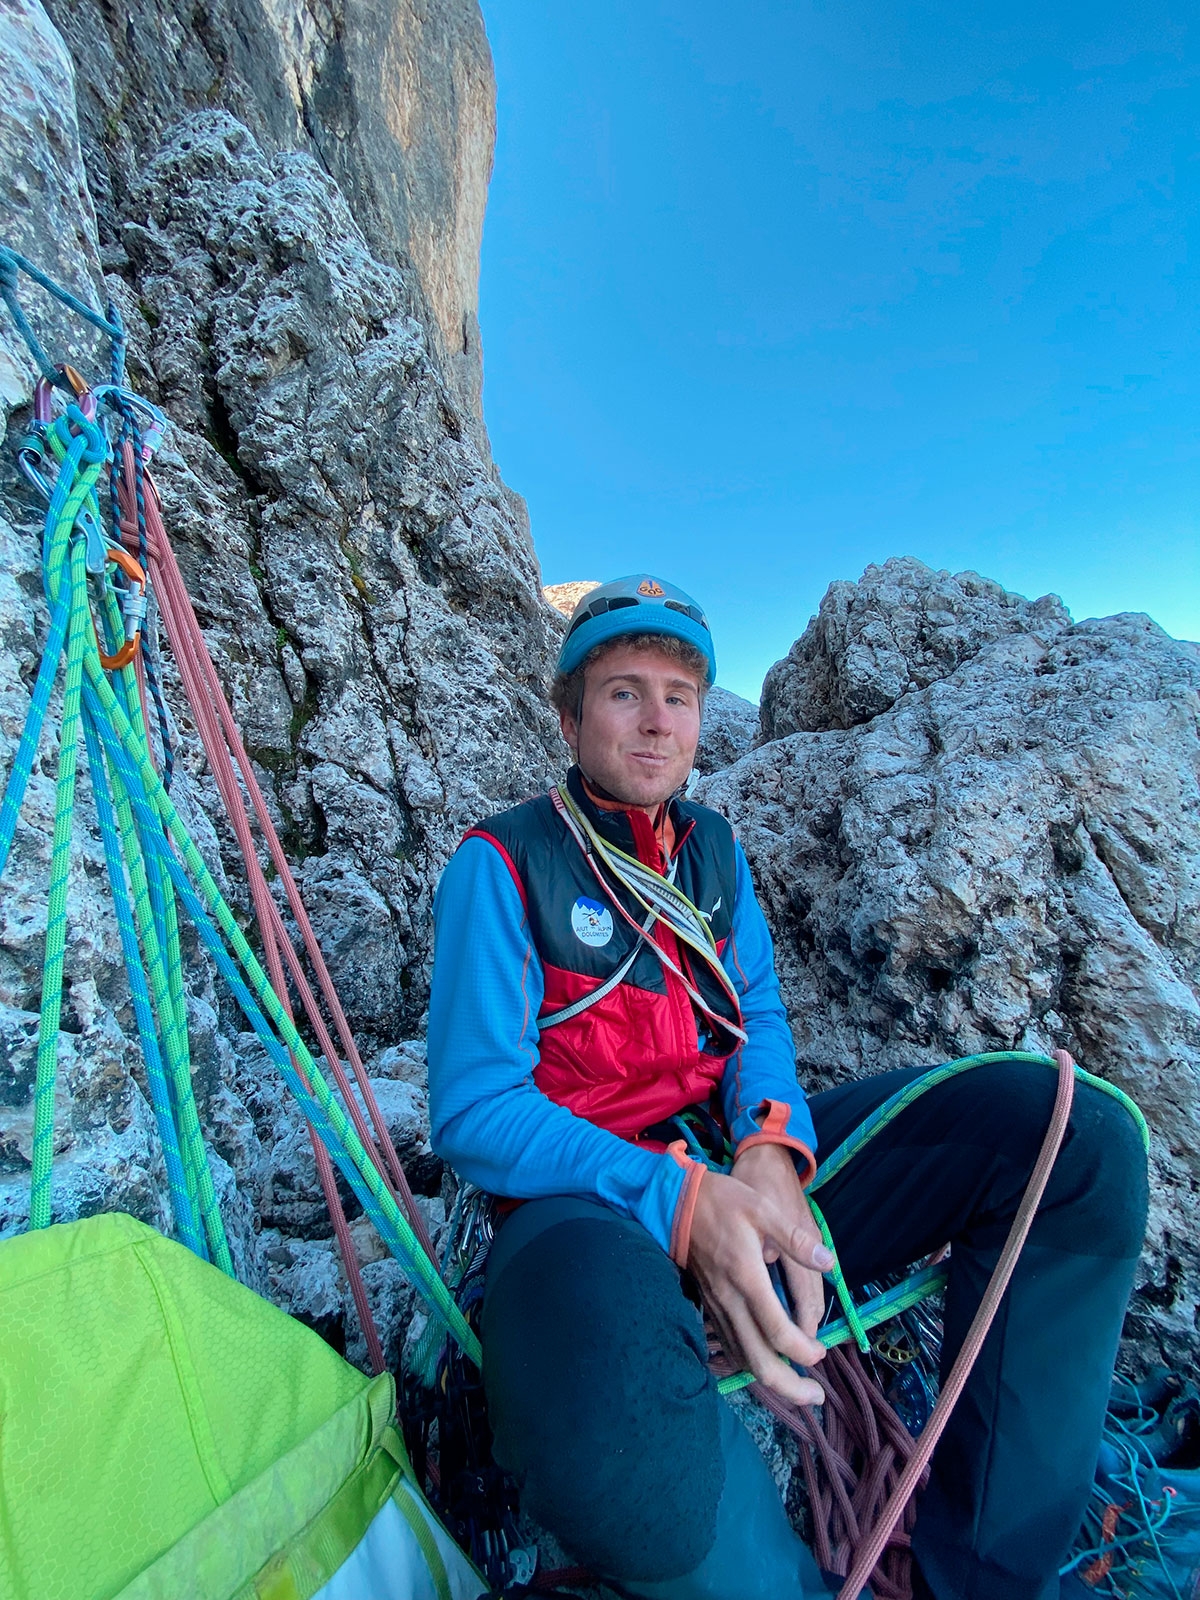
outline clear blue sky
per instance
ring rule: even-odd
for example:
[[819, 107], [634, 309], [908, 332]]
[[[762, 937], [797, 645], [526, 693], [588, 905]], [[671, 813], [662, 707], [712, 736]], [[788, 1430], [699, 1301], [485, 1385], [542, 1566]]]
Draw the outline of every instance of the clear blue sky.
[[527, 498], [546, 582], [659, 569], [694, 592], [711, 614], [724, 685], [756, 699], [764, 671], [799, 635], [829, 582], [899, 553], [957, 571], [968, 566], [1029, 595], [1058, 591], [1076, 617], [1144, 609], [1176, 636], [1200, 638], [1200, 11], [1193, 0], [1004, 0], [740, 0], [482, 1], [498, 78], [498, 146], [484, 241], [481, 295], [487, 425], [504, 478]]

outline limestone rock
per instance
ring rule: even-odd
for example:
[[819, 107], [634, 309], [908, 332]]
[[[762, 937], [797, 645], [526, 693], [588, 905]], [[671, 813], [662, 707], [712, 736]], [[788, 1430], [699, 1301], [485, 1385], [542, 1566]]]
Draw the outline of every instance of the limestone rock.
[[[9, 0], [0, 13], [0, 61], [4, 66], [5, 93], [0, 98], [0, 239], [54, 277], [79, 298], [97, 307], [96, 286], [100, 279], [95, 214], [81, 155], [75, 96], [75, 70], [68, 50], [37, 0]], [[39, 294], [26, 312], [37, 336], [49, 352], [67, 350], [78, 364], [85, 365], [101, 350], [100, 340], [72, 314]], [[29, 352], [4, 311], [0, 309], [0, 427], [6, 419], [9, 408], [26, 400], [36, 373]]]
[[1200, 1162], [1200, 647], [1173, 640], [1145, 616], [1124, 615], [1072, 625], [1056, 601], [1030, 604], [969, 576], [925, 575], [915, 562], [868, 570], [861, 587], [835, 584], [808, 632], [775, 673], [768, 731], [797, 718], [824, 726], [771, 739], [701, 785], [700, 796], [730, 816], [746, 849], [773, 931], [803, 1082], [815, 1089], [858, 1075], [1001, 1048], [1046, 1050], [1058, 1044], [1139, 1101], [1154, 1131], [1154, 1203], [1149, 1252], [1130, 1327], [1144, 1345], [1178, 1361], [1196, 1355], [1200, 1262], [1193, 1229]]
[[79, 112], [92, 196], [110, 269], [124, 270], [126, 200], [148, 158], [182, 116], [214, 106], [228, 108], [270, 155], [303, 150], [332, 177], [378, 259], [405, 270], [407, 308], [420, 319], [447, 388], [447, 402], [487, 457], [481, 409], [482, 357], [477, 316], [478, 258], [494, 139], [495, 88], [489, 49], [477, 0], [354, 0], [332, 7], [323, 0], [288, 0], [248, 10], [234, 0], [212, 0], [201, 18], [172, 0], [131, 0], [117, 12], [94, 0], [51, 0], [50, 13], [72, 52], [79, 81]]
[[[475, 0], [453, 0], [333, 17], [303, 4], [254, 13], [216, 0], [201, 25], [165, 0], [135, 0], [117, 16], [85, 0], [54, 6], [62, 37], [33, 0], [15, 0], [0, 19], [7, 96], [0, 117], [5, 238], [96, 308], [113, 296], [129, 328], [129, 378], [174, 424], [154, 464], [168, 527], [203, 629], [393, 1131], [412, 1161], [414, 1182], [436, 1192], [442, 1171], [429, 1150], [419, 1033], [426, 1004], [432, 891], [441, 867], [470, 823], [541, 788], [560, 764], [556, 723], [541, 698], [559, 621], [545, 603], [522, 503], [498, 481], [477, 414], [476, 245], [491, 148], [491, 69]], [[194, 1085], [237, 1271], [356, 1353], [360, 1347], [303, 1118], [190, 937], [184, 940]], [[53, 1195], [56, 1219], [118, 1206], [169, 1228], [166, 1188], [85, 772], [77, 803]], [[39, 996], [56, 757], [53, 709], [0, 897], [0, 1234], [22, 1225], [27, 1214], [33, 1032]], [[0, 310], [0, 386], [9, 434], [0, 461], [0, 779], [12, 764], [46, 627], [39, 566], [41, 506], [12, 469], [12, 448], [28, 424], [33, 368], [6, 314]], [[237, 915], [248, 913], [244, 871], [166, 648], [160, 660], [176, 747], [175, 802]], [[22, 280], [19, 294], [50, 354], [105, 377], [105, 345]], [[410, 1306], [389, 1262], [371, 1261], [386, 1338], [395, 1346]]]
[[759, 736], [759, 708], [751, 702], [715, 684], [706, 697], [700, 737], [695, 760], [696, 767], [703, 774], [710, 774], [735, 762], [753, 746]]
[[1049, 643], [1071, 620], [1055, 595], [1031, 602], [974, 573], [936, 573], [912, 558], [892, 558], [881, 567], [869, 566], [859, 583], [834, 582], [825, 594], [818, 612], [786, 658], [768, 671], [762, 695], [762, 731], [767, 740], [798, 732], [852, 727], [888, 709], [904, 694], [946, 677], [994, 640], [1020, 633]]
[[599, 580], [581, 580], [543, 586], [543, 595], [548, 604], [565, 617], [569, 618], [581, 599], [593, 590], [601, 586]]

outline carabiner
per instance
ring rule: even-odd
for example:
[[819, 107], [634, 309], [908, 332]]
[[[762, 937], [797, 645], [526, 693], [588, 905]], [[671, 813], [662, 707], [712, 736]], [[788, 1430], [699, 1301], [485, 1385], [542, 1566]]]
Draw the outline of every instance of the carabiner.
[[109, 384], [96, 386], [93, 392], [98, 405], [107, 405], [116, 415], [119, 420], [124, 421], [122, 402], [140, 414], [140, 430], [142, 461], [148, 463], [159, 448], [169, 424], [164, 412], [133, 390], [125, 387]]
[[15, 454], [17, 465], [22, 475], [48, 505], [53, 495], [53, 485], [45, 478], [40, 469], [45, 459], [45, 451], [43, 447], [44, 425], [35, 423]]
[[34, 392], [34, 415], [36, 423], [44, 425], [48, 424], [52, 421], [53, 413], [52, 401], [53, 387], [45, 377], [37, 379]]
[[77, 404], [88, 420], [94, 422], [96, 413], [96, 404], [94, 396], [85, 379], [73, 366], [63, 362], [59, 369], [71, 387]]
[[145, 618], [147, 603], [147, 582], [145, 574], [138, 562], [123, 547], [109, 542], [106, 547], [106, 561], [116, 564], [138, 588], [138, 592], [128, 591], [120, 598], [125, 626], [125, 643], [112, 655], [107, 655], [101, 645], [100, 633], [97, 628], [97, 642], [101, 665], [107, 670], [117, 670], [126, 666], [133, 660], [139, 646], [141, 625]]

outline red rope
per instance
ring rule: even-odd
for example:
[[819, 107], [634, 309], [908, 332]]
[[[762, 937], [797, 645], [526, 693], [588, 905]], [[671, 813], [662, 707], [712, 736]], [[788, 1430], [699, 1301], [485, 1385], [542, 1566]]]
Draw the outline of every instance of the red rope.
[[1074, 1061], [1065, 1050], [1052, 1052], [1059, 1068], [1058, 1086], [1051, 1119], [1038, 1158], [997, 1264], [950, 1373], [941, 1390], [933, 1412], [868, 1538], [859, 1548], [837, 1600], [857, 1600], [915, 1492], [984, 1343], [1024, 1245], [1067, 1130], [1074, 1091]]
[[[1054, 1051], [1060, 1074], [1054, 1109], [1039, 1155], [997, 1264], [965, 1340], [920, 1439], [912, 1438], [856, 1349], [847, 1346], [830, 1349], [818, 1372], [826, 1398], [820, 1417], [812, 1407], [799, 1408], [758, 1383], [750, 1387], [755, 1399], [801, 1440], [801, 1464], [813, 1519], [813, 1548], [818, 1565], [830, 1572], [848, 1573], [837, 1600], [856, 1600], [869, 1579], [876, 1600], [910, 1600], [910, 1534], [916, 1519], [915, 1495], [928, 1479], [929, 1460], [980, 1351], [1026, 1239], [1067, 1128], [1074, 1089], [1074, 1063], [1066, 1051]], [[710, 1365], [719, 1378], [735, 1370], [717, 1346]]]
[[[209, 764], [243, 856], [270, 979], [281, 1004], [293, 1015], [288, 988], [289, 976], [360, 1141], [406, 1213], [416, 1235], [432, 1261], [437, 1259], [425, 1220], [414, 1201], [311, 924], [208, 650], [164, 526], [156, 487], [148, 474], [143, 477], [145, 522], [151, 579], [166, 632]], [[332, 1160], [310, 1126], [317, 1168], [374, 1371], [385, 1368], [383, 1353], [337, 1187]], [[338, 1051], [260, 865], [250, 820], [254, 818], [282, 886], [340, 1046]], [[132, 548], [137, 542], [133, 445], [125, 443], [120, 488], [123, 537]], [[353, 1086], [341, 1062], [342, 1051], [351, 1065]]]

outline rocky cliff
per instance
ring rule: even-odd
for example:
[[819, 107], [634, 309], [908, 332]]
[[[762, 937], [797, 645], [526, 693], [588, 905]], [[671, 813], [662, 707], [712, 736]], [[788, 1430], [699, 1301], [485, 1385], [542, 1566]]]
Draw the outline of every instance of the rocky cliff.
[[[394, 1047], [419, 1034], [427, 989], [432, 884], [465, 826], [543, 786], [561, 757], [541, 687], [556, 634], [519, 500], [497, 479], [481, 425], [474, 311], [479, 232], [491, 155], [492, 77], [475, 0], [379, 8], [136, 5], [129, 11], [69, 0], [49, 19], [35, 0], [8, 0], [0, 13], [0, 51], [10, 92], [0, 113], [2, 237], [95, 306], [114, 297], [130, 330], [130, 378], [175, 424], [155, 467], [168, 524], [211, 651], [246, 737], [343, 999], [399, 1139], [436, 1195], [440, 1174], [427, 1160], [420, 1050]], [[198, 1095], [213, 1138], [236, 1254], [248, 1277], [341, 1340], [341, 1285], [304, 1130], [198, 958], [188, 976]], [[163, 1180], [85, 785], [71, 898], [56, 1179], [58, 1217], [114, 1205], [165, 1222]], [[0, 913], [0, 1227], [19, 1225], [26, 1202], [30, 1099], [55, 751], [35, 776]], [[11, 447], [0, 464], [1, 762], [9, 766], [45, 627], [38, 566], [40, 506], [13, 472]], [[237, 859], [168, 656], [163, 663], [180, 761], [173, 794], [235, 905], [246, 899]], [[105, 353], [80, 324], [23, 282], [21, 296], [48, 348], [103, 376]], [[27, 422], [33, 370], [6, 314], [0, 312], [0, 368], [11, 445]]]
[[1185, 1362], [1196, 1355], [1200, 1265], [1194, 1230], [1200, 1149], [1200, 647], [1171, 639], [1146, 616], [1126, 615], [1074, 624], [1055, 597], [1029, 602], [976, 575], [935, 573], [913, 560], [893, 560], [854, 583], [833, 584], [804, 635], [766, 677], [760, 746], [705, 782], [700, 793], [736, 823], [772, 923], [803, 1081], [821, 1087], [855, 1075], [997, 1049], [1062, 1047], [1139, 1101], [1153, 1129], [1154, 1194], [1149, 1249], [1130, 1327], [1147, 1353]]

